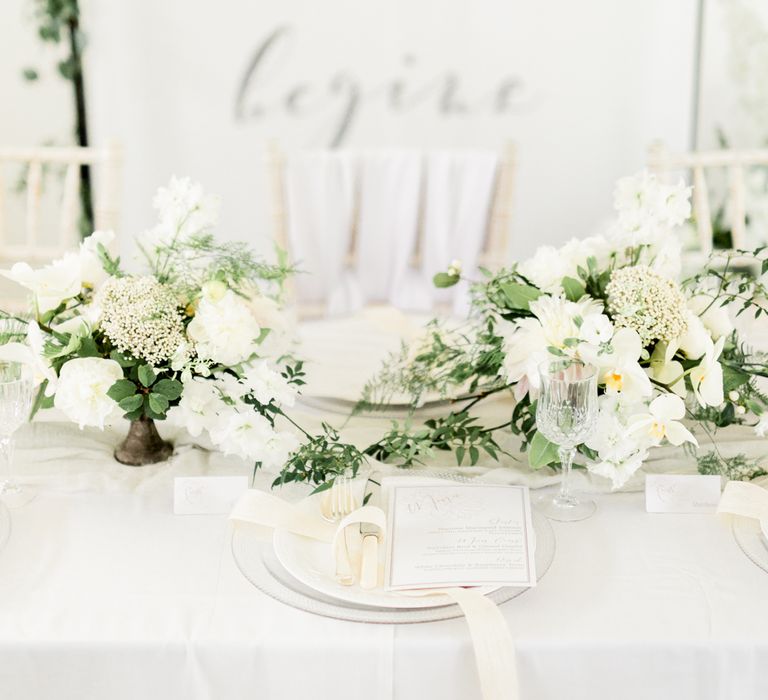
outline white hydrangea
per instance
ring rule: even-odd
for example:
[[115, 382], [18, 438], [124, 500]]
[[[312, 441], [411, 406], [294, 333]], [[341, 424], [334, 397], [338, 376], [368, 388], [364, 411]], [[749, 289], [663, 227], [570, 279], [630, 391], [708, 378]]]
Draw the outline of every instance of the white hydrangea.
[[243, 378], [243, 382], [249, 391], [262, 404], [267, 405], [273, 400], [278, 404], [290, 407], [294, 405], [297, 393], [296, 389], [278, 372], [271, 368], [266, 360], [260, 360], [247, 369]]

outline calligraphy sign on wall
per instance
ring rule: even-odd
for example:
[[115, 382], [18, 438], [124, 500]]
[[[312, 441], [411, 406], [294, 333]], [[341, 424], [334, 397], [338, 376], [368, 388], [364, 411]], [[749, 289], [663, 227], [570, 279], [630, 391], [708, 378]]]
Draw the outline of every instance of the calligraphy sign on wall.
[[610, 212], [613, 180], [642, 166], [647, 143], [661, 137], [675, 149], [688, 146], [696, 0], [617, 3], [613, 0], [532, 2], [515, 0], [416, 2], [406, 0], [360, 2], [353, 0], [285, 0], [275, 3], [134, 0], [130, 3], [90, 3], [90, 86], [95, 141], [118, 138], [125, 146], [125, 228], [137, 232], [152, 223], [151, 199], [154, 188], [172, 173], [189, 174], [223, 197], [221, 231], [228, 236], [266, 242], [270, 229], [263, 149], [273, 139], [285, 149], [345, 147], [498, 148], [513, 140], [518, 156], [512, 236], [513, 256], [525, 255], [542, 242], [556, 243], [591, 233]]

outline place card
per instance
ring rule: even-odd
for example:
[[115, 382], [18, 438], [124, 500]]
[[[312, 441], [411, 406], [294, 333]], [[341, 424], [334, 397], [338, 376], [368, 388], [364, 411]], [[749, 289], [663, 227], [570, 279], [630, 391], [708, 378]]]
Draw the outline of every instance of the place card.
[[534, 556], [534, 540], [528, 487], [447, 482], [409, 484], [400, 481], [389, 489], [387, 552], [385, 572], [386, 589], [393, 590], [498, 585], [534, 586], [536, 582]]
[[178, 515], [213, 514], [229, 514], [240, 496], [248, 490], [248, 476], [201, 476], [199, 477], [175, 477], [174, 482], [174, 513]]
[[650, 513], [716, 513], [721, 493], [721, 477], [717, 475], [686, 475], [664, 474], [646, 474], [646, 510]]

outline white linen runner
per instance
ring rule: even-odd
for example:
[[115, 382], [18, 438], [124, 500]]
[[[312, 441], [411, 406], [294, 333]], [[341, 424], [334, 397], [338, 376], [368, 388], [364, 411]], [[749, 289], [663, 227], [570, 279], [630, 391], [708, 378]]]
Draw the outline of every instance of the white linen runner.
[[[484, 595], [472, 589], [457, 588], [410, 591], [408, 595], [423, 596], [446, 595], [461, 607], [468, 624], [472, 641], [483, 700], [515, 700], [518, 696], [518, 688], [514, 644], [506, 621], [498, 607]], [[260, 527], [262, 535], [266, 536], [270, 529], [279, 528], [333, 544], [332, 550], [338, 554], [345, 549], [334, 546], [347, 526], [370, 522], [383, 530], [386, 524], [386, 516], [380, 508], [373, 506], [364, 506], [350, 513], [336, 526], [308, 515], [305, 511], [277, 497], [252, 488], [242, 495], [229, 517], [236, 522], [246, 522]]]

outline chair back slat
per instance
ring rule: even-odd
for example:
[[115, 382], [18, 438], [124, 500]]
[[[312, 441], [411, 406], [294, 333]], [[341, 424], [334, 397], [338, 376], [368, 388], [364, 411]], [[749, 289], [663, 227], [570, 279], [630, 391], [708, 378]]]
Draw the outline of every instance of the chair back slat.
[[705, 175], [705, 171], [725, 170], [727, 177], [726, 209], [731, 230], [731, 249], [736, 250], [748, 247], [746, 224], [747, 219], [746, 204], [746, 169], [761, 166], [768, 166], [768, 149], [699, 151], [677, 154], [669, 153], [662, 143], [656, 142], [648, 148], [647, 167], [661, 178], [668, 178], [671, 173], [683, 170], [691, 170], [693, 183], [693, 204], [697, 226], [697, 239], [701, 254], [710, 254], [713, 249], [713, 231], [711, 209], [709, 203], [709, 192]]
[[728, 182], [729, 196], [731, 207], [730, 215], [731, 219], [731, 225], [732, 247], [736, 249], [744, 249], [746, 246], [746, 203], [744, 167], [739, 164], [734, 164], [728, 167]]
[[75, 236], [75, 232], [80, 178], [79, 176], [80, 166], [74, 163], [70, 163], [67, 167], [64, 180], [62, 202], [59, 221], [59, 240], [63, 242], [73, 240]]
[[711, 253], [713, 245], [712, 234], [712, 224], [709, 203], [709, 195], [703, 167], [699, 166], [694, 168], [694, 176], [693, 205], [696, 221], [699, 244], [703, 252], [707, 254]]
[[26, 207], [26, 244], [31, 248], [35, 248], [38, 242], [39, 237], [41, 197], [42, 191], [42, 163], [38, 160], [33, 160], [29, 164], [26, 181], [26, 190], [27, 194]]

